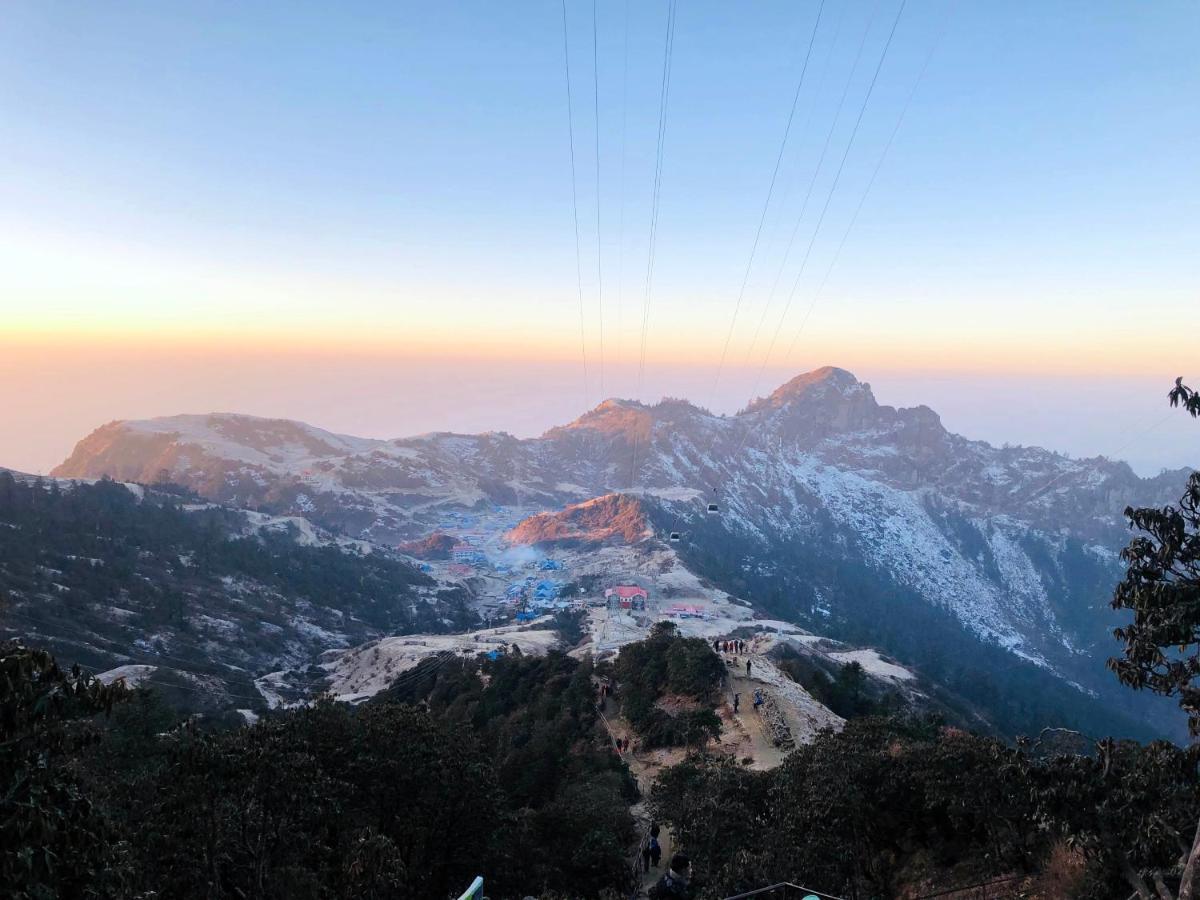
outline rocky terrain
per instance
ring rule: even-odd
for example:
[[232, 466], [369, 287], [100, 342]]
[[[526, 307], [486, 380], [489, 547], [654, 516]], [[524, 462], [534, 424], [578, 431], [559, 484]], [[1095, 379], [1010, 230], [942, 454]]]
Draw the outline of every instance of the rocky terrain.
[[301, 423], [225, 414], [110, 423], [82, 440], [56, 475], [176, 482], [211, 499], [279, 515], [301, 515], [336, 533], [384, 544], [423, 540], [446, 525], [447, 511], [502, 511], [514, 519], [509, 541], [522, 545], [599, 546], [611, 537], [632, 540], [678, 532], [677, 553], [688, 570], [761, 611], [855, 643], [879, 646], [913, 664], [931, 664], [930, 644], [951, 657], [950, 668], [977, 652], [992, 660], [994, 649], [1019, 663], [1043, 670], [1086, 697], [1113, 687], [1102, 662], [1112, 648], [1106, 598], [1120, 571], [1118, 553], [1127, 538], [1122, 512], [1126, 505], [1160, 505], [1174, 499], [1185, 477], [1182, 471], [1139, 479], [1126, 464], [1103, 458], [1075, 459], [1034, 447], [998, 447], [952, 434], [928, 407], [898, 409], [878, 404], [869, 387], [842, 369], [826, 368], [799, 376], [733, 416], [717, 416], [680, 399], [651, 405], [613, 399], [541, 437], [523, 440], [501, 433], [474, 435], [435, 434], [392, 440], [370, 440], [332, 434]]
[[351, 647], [383, 634], [460, 629], [475, 621], [462, 587], [440, 583], [388, 549], [329, 534], [301, 517], [277, 517], [118, 482], [85, 483], [31, 478], [0, 470], [0, 638], [13, 636], [53, 650], [60, 658], [134, 682], [149, 681], [192, 707], [263, 707], [273, 698], [257, 689], [255, 679], [281, 667], [305, 668], [330, 647]]

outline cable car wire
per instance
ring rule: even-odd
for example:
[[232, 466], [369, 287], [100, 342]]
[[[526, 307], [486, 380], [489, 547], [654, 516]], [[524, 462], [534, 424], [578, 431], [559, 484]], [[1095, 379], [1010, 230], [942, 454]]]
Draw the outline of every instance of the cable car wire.
[[[662, 176], [669, 96], [677, 7], [677, 0], [669, 0], [668, 7], [663, 67], [660, 89], [655, 171], [652, 191], [651, 212], [644, 291], [636, 398], [641, 396], [644, 380], [648, 327], [652, 290], [652, 284], [661, 194]], [[639, 436], [635, 430], [631, 453], [629, 485], [632, 489], [637, 484], [637, 463]]]
[[584, 386], [584, 407], [588, 408], [589, 384], [586, 344], [586, 320], [582, 286], [582, 272], [577, 183], [570, 67], [566, 0], [562, 0], [563, 46], [564, 55], [568, 129], [570, 157], [572, 202], [574, 229], [578, 300], [580, 319], [580, 341]]
[[664, 48], [664, 61], [660, 89], [659, 115], [656, 145], [656, 159], [652, 193], [651, 213], [644, 292], [639, 359], [638, 388], [637, 395], [640, 396], [643, 385], [644, 377], [649, 315], [652, 297], [653, 275], [657, 241], [657, 230], [660, 208], [663, 165], [669, 98], [677, 8], [677, 0], [669, 0], [666, 37]]
[[[801, 69], [773, 169], [766, 196], [737, 298], [713, 383], [711, 405], [715, 405], [717, 391], [738, 317], [777, 180], [782, 161], [791, 132], [797, 107], [811, 59], [824, 7], [824, 0], [821, 1], [814, 20]], [[719, 505], [711, 499], [706, 504], [706, 513], [713, 514], [719, 512]], [[715, 431], [705, 456], [710, 455], [720, 433]], [[711, 489], [716, 495], [716, 487]]]
[[813, 169], [800, 210], [791, 231], [761, 314], [754, 334], [747, 351], [745, 362], [748, 366], [751, 359], [788, 262], [798, 233], [805, 216], [819, 175], [824, 166], [827, 153], [860, 64], [867, 41], [879, 9], [879, 3], [875, 2], [860, 41], [849, 73], [842, 90], [836, 110], [826, 134], [816, 165]]
[[605, 399], [604, 376], [604, 321], [601, 210], [601, 178], [599, 90], [598, 44], [597, 0], [593, 0], [592, 11], [594, 90], [595, 163], [596, 222], [597, 276], [599, 367], [600, 400]]
[[816, 290], [801, 322], [790, 343], [784, 358], [785, 363], [790, 359], [813, 310], [827, 283], [832, 272], [840, 258], [851, 232], [854, 227], [906, 116], [918, 88], [922, 82], [929, 66], [949, 27], [949, 22], [957, 6], [952, 2], [945, 21], [926, 56], [917, 76], [906, 98], [899, 115], [847, 226]]
[[623, 327], [623, 303], [625, 224], [626, 200], [625, 194], [627, 149], [628, 75], [629, 17], [629, 0], [625, 0], [624, 9], [623, 63], [622, 72], [622, 108], [619, 193], [618, 246], [618, 288], [614, 355], [620, 365], [620, 355]]
[[[842, 158], [841, 165], [845, 166], [846, 158], [850, 149], [854, 142], [854, 138], [858, 131], [858, 126], [862, 121], [866, 106], [870, 100], [871, 92], [875, 88], [875, 84], [883, 64], [883, 60], [886, 59], [888, 48], [892, 42], [892, 38], [895, 34], [895, 27], [899, 22], [899, 13], [903, 13], [906, 0], [901, 0], [900, 10], [896, 17], [880, 58], [880, 62], [876, 65], [874, 77], [872, 77], [870, 87], [864, 98], [863, 105], [859, 110], [858, 118], [854, 124], [854, 129], [851, 135], [850, 141], [846, 146], [846, 151]], [[854, 71], [857, 71], [859, 57], [862, 53], [865, 45], [866, 39], [870, 33], [871, 25], [875, 19], [875, 12], [872, 12], [865, 31], [863, 33], [863, 40], [859, 42], [859, 47], [850, 76], [847, 80], [846, 89], [842, 90], [842, 95], [839, 104], [838, 115], [841, 115], [841, 103], [845, 103], [846, 92], [853, 81], [853, 77]], [[719, 514], [720, 510], [720, 504], [715, 502], [718, 496], [718, 492], [715, 485], [709, 487], [712, 490], [713, 496], [706, 505], [706, 510], [709, 515]], [[721, 431], [717, 430], [713, 432], [713, 439], [709, 441], [708, 449], [703, 456], [712, 456], [712, 452], [720, 438]], [[779, 326], [776, 326], [775, 333], [767, 353], [767, 359], [769, 359], [775, 343], [779, 336]], [[737, 448], [733, 453], [734, 456], [745, 444], [746, 439], [749, 435], [749, 431], [744, 434]], [[765, 360], [755, 381], [755, 390], [757, 390], [757, 383], [761, 378], [764, 368], [766, 368], [766, 362]], [[725, 353], [722, 353], [721, 359], [721, 363], [718, 368], [718, 380], [720, 377], [721, 366], [724, 366], [725, 358]], [[832, 197], [839, 180], [835, 178], [833, 186], [830, 190], [830, 197]], [[730, 333], [726, 337], [726, 351], [733, 333], [731, 322], [731, 328]], [[829, 202], [829, 198], [826, 198], [826, 209], [828, 209]], [[791, 249], [791, 240], [788, 244], [788, 253]], [[785, 307], [784, 314], [785, 319], [787, 315], [787, 307]], [[793, 229], [792, 238], [796, 235], [796, 229]], [[715, 400], [715, 394], [716, 382], [714, 382], [714, 402]], [[788, 306], [791, 306], [791, 298], [788, 298]], [[817, 229], [820, 229], [820, 220], [817, 224]], [[840, 179], [841, 172], [841, 168], [839, 169], [838, 175]], [[808, 204], [808, 198], [805, 198], [805, 205]], [[811, 53], [811, 41], [808, 52]], [[734, 318], [738, 312], [734, 309]], [[799, 220], [797, 220], [797, 229], [799, 226]], [[816, 177], [816, 172], [814, 172], [814, 181]], [[877, 4], [874, 11], [878, 10]], [[830, 128], [830, 134], [832, 134], [832, 128]], [[834, 121], [836, 125], [836, 115]], [[824, 210], [822, 210], [822, 219], [823, 215]], [[811, 244], [809, 249], [811, 252]]]
[[[841, 158], [829, 191], [808, 244], [799, 270], [757, 375], [752, 393], [756, 391], [773, 352], [811, 255], [816, 239], [819, 234], [832, 200], [837, 190], [846, 162], [853, 147], [861, 124], [905, 8], [907, 0], [901, 0], [898, 9], [857, 116], [848, 142]], [[739, 447], [745, 444], [744, 437]]]
[[[806, 252], [804, 260], [805, 265], [838, 184], [847, 159], [852, 148], [867, 107], [896, 32], [901, 17], [904, 11], [907, 0], [901, 1], [862, 103], [837, 171]], [[757, 391], [759, 383], [775, 347], [783, 323], [790, 308], [803, 268], [803, 264], [797, 277], [756, 378], [752, 394]], [[743, 434], [733, 454], [739, 453], [754, 430], [753, 424]], [[711, 500], [707, 505], [707, 513], [712, 514], [720, 513], [720, 505]], [[716, 430], [705, 456], [710, 456], [721, 433]], [[711, 489], [715, 499], [718, 493], [715, 484]], [[863, 41], [871, 29], [869, 23]]]
[[823, 11], [825, 0], [821, 0], [809, 39], [803, 63], [770, 179], [767, 193], [760, 216], [738, 294], [718, 365], [711, 393], [715, 397], [726, 360], [753, 265], [785, 152], [811, 57], [816, 35], [818, 31]]

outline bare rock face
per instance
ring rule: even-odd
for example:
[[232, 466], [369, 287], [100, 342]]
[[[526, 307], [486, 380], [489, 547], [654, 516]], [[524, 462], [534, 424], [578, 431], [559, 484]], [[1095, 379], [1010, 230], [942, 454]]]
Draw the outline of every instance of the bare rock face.
[[616, 543], [633, 544], [651, 537], [653, 533], [640, 500], [626, 495], [611, 494], [582, 503], [571, 505], [559, 512], [547, 512], [528, 517], [507, 533], [506, 538], [509, 543], [545, 547], [554, 546], [577, 547]]
[[446, 560], [451, 558], [452, 548], [458, 543], [458, 539], [450, 535], [436, 532], [426, 538], [419, 540], [402, 543], [397, 548], [402, 552], [417, 559], [428, 560]]
[[827, 367], [796, 377], [735, 416], [715, 416], [683, 400], [666, 400], [654, 405], [611, 399], [569, 424], [527, 441], [504, 434], [461, 435], [441, 433], [388, 441], [333, 434], [302, 423], [226, 414], [109, 423], [80, 441], [69, 458], [53, 472], [56, 476], [181, 483], [213, 500], [303, 515], [358, 536], [388, 541], [421, 537], [433, 529], [443, 507], [509, 506], [524, 511], [550, 509], [615, 492], [680, 491], [711, 497], [726, 492], [752, 523], [782, 512], [777, 503], [795, 493], [797, 468], [825, 467], [904, 492], [932, 492], [949, 504], [966, 504], [978, 517], [1009, 516], [1046, 530], [1068, 529], [1110, 543], [1121, 534], [1124, 505], [1168, 503], [1181, 480], [1176, 473], [1141, 480], [1125, 464], [1103, 459], [1077, 460], [1037, 448], [992, 446], [949, 433], [929, 407], [898, 409], [878, 404], [869, 386], [842, 369]]
[[1100, 650], [1093, 610], [1103, 607], [1127, 534], [1122, 515], [1125, 505], [1162, 505], [1177, 499], [1184, 472], [1140, 479], [1123, 463], [1102, 458], [1074, 459], [1036, 447], [996, 447], [951, 433], [928, 407], [899, 409], [877, 403], [870, 387], [843, 369], [828, 367], [798, 376], [734, 416], [717, 416], [677, 398], [651, 405], [614, 399], [536, 439], [519, 439], [503, 433], [472, 435], [440, 433], [393, 440], [370, 440], [327, 432], [302, 423], [224, 414], [109, 423], [81, 441], [55, 475], [180, 483], [213, 500], [281, 515], [302, 515], [341, 534], [390, 544], [421, 539], [438, 529], [449, 510], [503, 511], [522, 521], [508, 535], [513, 543], [590, 546], [679, 532], [685, 545], [703, 530], [712, 555], [743, 581], [779, 585], [791, 577], [816, 615], [836, 615], [837, 597], [851, 580], [818, 582], [826, 571], [885, 580], [890, 589], [952, 613], [967, 630], [1022, 657], [1052, 666]]

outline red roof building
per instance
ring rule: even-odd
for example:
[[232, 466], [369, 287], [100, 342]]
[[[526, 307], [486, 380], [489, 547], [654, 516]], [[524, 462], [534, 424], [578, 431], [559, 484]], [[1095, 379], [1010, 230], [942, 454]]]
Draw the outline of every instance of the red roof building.
[[620, 585], [605, 590], [605, 598], [615, 596], [622, 600], [630, 600], [637, 598], [644, 600], [648, 599], [648, 592], [641, 587], [628, 585]]

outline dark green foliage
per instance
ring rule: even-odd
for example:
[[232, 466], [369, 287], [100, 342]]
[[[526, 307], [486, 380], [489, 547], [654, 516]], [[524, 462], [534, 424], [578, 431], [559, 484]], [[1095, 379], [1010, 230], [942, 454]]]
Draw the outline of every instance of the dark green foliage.
[[[1111, 604], [1115, 609], [1132, 611], [1134, 620], [1114, 633], [1124, 644], [1124, 655], [1108, 663], [1125, 685], [1180, 699], [1178, 703], [1187, 715], [1190, 733], [1200, 737], [1200, 589], [1200, 471], [1192, 472], [1177, 507], [1129, 509], [1125, 512], [1132, 526], [1143, 534], [1133, 539], [1121, 554], [1128, 566], [1126, 576], [1117, 587]], [[1170, 397], [1172, 405], [1182, 404], [1193, 417], [1200, 416], [1200, 395], [1178, 382]]]
[[581, 642], [584, 636], [584, 622], [587, 614], [582, 610], [563, 610], [556, 613], [553, 618], [553, 627], [559, 634], [564, 643], [569, 647], [575, 647]]
[[[720, 722], [709, 705], [724, 676], [723, 664], [707, 642], [698, 638], [682, 638], [672, 623], [658, 622], [646, 640], [627, 645], [621, 649], [616, 665], [622, 713], [642, 738], [642, 746], [647, 748], [701, 744], [720, 733]], [[669, 694], [695, 701], [699, 708], [685, 708], [672, 715], [659, 705], [660, 699]]]
[[[636, 839], [629, 807], [638, 792], [624, 765], [609, 749], [593, 705], [592, 667], [559, 654], [489, 661], [481, 678], [476, 662], [447, 658], [397, 686], [390, 696], [357, 708], [328, 701], [266, 718], [252, 726], [212, 732], [177, 719], [148, 692], [105, 688], [83, 675], [62, 673], [45, 653], [5, 646], [0, 697], [0, 747], [6, 780], [0, 827], [3, 897], [76, 897], [271, 898], [447, 897], [461, 892], [476, 874], [486, 873], [489, 896], [504, 898], [542, 892], [574, 897], [626, 891], [630, 883], [629, 852]], [[110, 719], [90, 722], [81, 719], [106, 709], [114, 698], [125, 699]], [[405, 693], [420, 694], [424, 708], [396, 700]]]
[[153, 800], [130, 819], [137, 836], [138, 867], [144, 887], [172, 897], [295, 897], [364, 896], [389, 888], [399, 896], [444, 896], [472, 879], [493, 833], [500, 800], [493, 769], [469, 732], [408, 706], [376, 703], [357, 710], [322, 702], [314, 707], [217, 736], [184, 732], [176, 738], [166, 766], [147, 784]]
[[833, 673], [812, 659], [784, 646], [779, 651], [778, 666], [790, 677], [805, 688], [814, 698], [844, 719], [866, 716], [886, 716], [899, 712], [905, 703], [895, 691], [885, 691], [871, 684], [861, 664], [853, 661], [834, 668]]
[[1037, 871], [1060, 836], [1086, 849], [1096, 874], [1097, 897], [1108, 897], [1124, 861], [1135, 869], [1150, 867], [1178, 853], [1175, 833], [1188, 826], [1200, 804], [1195, 757], [1170, 745], [1105, 744], [1095, 756], [1058, 755], [1047, 758], [986, 738], [918, 722], [865, 718], [852, 721], [841, 734], [825, 733], [793, 753], [777, 771], [752, 773], [731, 762], [694, 757], [663, 774], [651, 795], [654, 814], [668, 824], [706, 882], [704, 897], [720, 897], [774, 882], [791, 881], [843, 896], [894, 896], [905, 886], [927, 883], [940, 873], [955, 872], [959, 884], [1005, 874]]
[[495, 768], [506, 814], [496, 858], [489, 867], [489, 877], [503, 895], [556, 891], [572, 896], [597, 896], [604, 888], [623, 890], [629, 876], [628, 853], [636, 838], [627, 806], [636, 798], [636, 787], [623, 763], [612, 751], [595, 706], [592, 662], [579, 662], [560, 652], [541, 657], [507, 656], [481, 662], [452, 659], [424, 663], [424, 671], [403, 674], [379, 702], [426, 702], [437, 717], [467, 728], [477, 737]]
[[[241, 707], [255, 705], [253, 676], [295, 662], [298, 649], [315, 654], [329, 647], [317, 629], [343, 635], [348, 642], [362, 642], [383, 632], [434, 631], [466, 627], [474, 621], [461, 595], [445, 596], [428, 603], [417, 592], [433, 582], [404, 562], [385, 553], [358, 554], [333, 546], [305, 546], [285, 530], [252, 528], [244, 512], [206, 504], [188, 506], [178, 495], [147, 489], [141, 499], [123, 485], [108, 481], [68, 485], [22, 479], [0, 470], [0, 633], [35, 634], [54, 650], [98, 670], [132, 662], [160, 665], [155, 681], [169, 681], [168, 668], [213, 675]], [[201, 702], [193, 682], [172, 697]]]
[[1012, 753], [1007, 764], [1011, 773], [1025, 783], [1037, 799], [1036, 822], [1043, 830], [1058, 834], [1093, 858], [1113, 882], [1118, 878], [1149, 898], [1146, 875], [1177, 883], [1182, 860], [1186, 858], [1200, 804], [1200, 747], [1183, 750], [1166, 742], [1154, 742], [1148, 745], [1104, 740], [1091, 755], [1061, 755], [1038, 763], [1032, 753]]
[[[1200, 737], [1200, 594], [1200, 472], [1193, 471], [1177, 507], [1125, 509], [1131, 525], [1140, 532], [1121, 553], [1128, 570], [1114, 592], [1112, 608], [1133, 612], [1133, 621], [1115, 630], [1115, 636], [1124, 643], [1123, 656], [1108, 661], [1122, 684], [1179, 700], [1193, 738]], [[1200, 880], [1200, 824], [1190, 831], [1159, 820], [1146, 820], [1157, 808], [1146, 802], [1146, 795], [1159, 788], [1157, 780], [1145, 778], [1131, 797], [1106, 797], [1106, 801], [1117, 805], [1140, 826], [1117, 836], [1095, 838], [1135, 852], [1164, 832], [1174, 839], [1174, 851], [1183, 850], [1177, 864], [1180, 871], [1178, 896], [1183, 900], [1192, 900]], [[1172, 406], [1181, 405], [1193, 417], [1200, 417], [1200, 394], [1183, 385], [1180, 377], [1168, 397]], [[1173, 873], [1170, 851], [1154, 861], [1154, 874]], [[1187, 766], [1194, 778], [1200, 745], [1193, 744]], [[1149, 896], [1149, 888], [1137, 882], [1131, 869], [1125, 873], [1143, 897]], [[1166, 896], [1159, 880], [1154, 884], [1160, 895]]]
[[71, 761], [96, 741], [96, 732], [83, 720], [110, 709], [126, 695], [122, 688], [106, 686], [75, 668], [68, 672], [59, 668], [50, 654], [8, 641], [0, 643], [0, 891], [5, 897], [24, 898], [101, 895], [121, 888], [126, 872], [121, 855], [113, 850], [117, 832], [95, 808]]
[[[826, 552], [838, 542], [797, 542], [778, 546], [773, 568], [764, 574], [745, 562], [761, 558], [763, 548], [757, 541], [704, 518], [692, 523], [688, 541], [679, 547], [689, 568], [732, 593], [781, 618], [814, 628], [819, 633], [854, 645], [878, 647], [940, 687], [938, 701], [957, 708], [962, 721], [973, 721], [980, 712], [998, 733], [1011, 737], [1063, 725], [1091, 733], [1148, 739], [1173, 733], [1174, 711], [1125, 696], [1127, 692], [1115, 690], [1107, 673], [1084, 658], [1057, 660], [1060, 670], [1103, 697], [1102, 701], [1083, 694], [1062, 679], [973, 634], [947, 610], [931, 606], [905, 586], [892, 582], [884, 572], [864, 566], [855, 556], [839, 558]], [[1115, 574], [1076, 546], [1068, 546], [1063, 559], [1077, 585], [1059, 584], [1050, 593], [1061, 600], [1064, 590], [1073, 590], [1073, 605], [1088, 610], [1090, 602], [1100, 604]], [[851, 543], [857, 537], [843, 530], [816, 506], [810, 511], [821, 527]], [[1100, 616], [1094, 630], [1097, 641], [1118, 621], [1111, 614]], [[819, 604], [833, 611], [829, 618], [812, 612]]]

